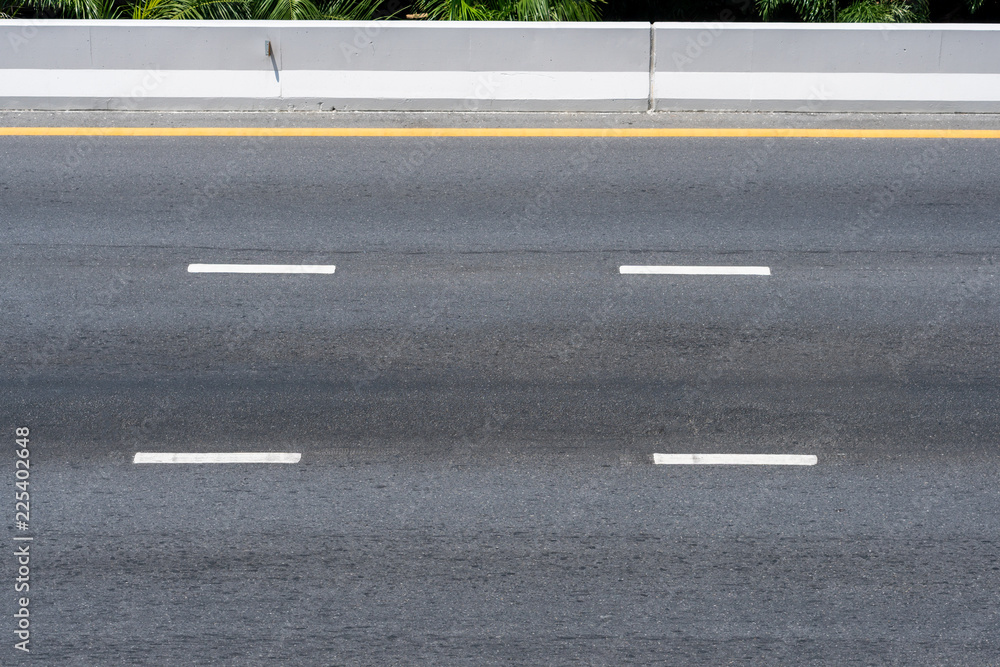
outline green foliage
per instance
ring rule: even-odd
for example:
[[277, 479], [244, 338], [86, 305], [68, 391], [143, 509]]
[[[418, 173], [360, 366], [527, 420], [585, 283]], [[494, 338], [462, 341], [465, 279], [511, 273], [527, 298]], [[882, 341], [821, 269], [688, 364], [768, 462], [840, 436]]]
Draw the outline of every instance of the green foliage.
[[451, 20], [466, 21], [489, 20], [505, 20], [506, 17], [501, 14], [496, 2], [486, 2], [474, 0], [470, 2], [463, 0], [418, 0], [415, 6], [420, 13], [425, 13], [430, 20]]
[[[842, 7], [834, 0], [757, 0], [757, 6], [761, 16], [765, 21], [773, 20], [781, 8], [790, 7], [801, 20], [808, 22], [900, 23], [913, 22], [923, 22], [929, 20], [929, 9], [928, 0], [857, 0], [851, 4]], [[982, 4], [983, 0], [967, 0], [970, 4], [975, 3]]]
[[371, 20], [377, 17], [382, 0], [332, 0], [321, 5], [322, 18], [332, 20]]
[[899, 0], [859, 0], [838, 13], [837, 18], [838, 22], [869, 23], [903, 23], [924, 22], [928, 20], [929, 11], [926, 2]]
[[768, 21], [773, 19], [781, 8], [786, 5], [790, 6], [803, 21], [814, 22], [829, 21], [833, 20], [833, 3], [827, 0], [757, 0], [758, 10], [763, 20]]
[[67, 18], [86, 19], [112, 19], [120, 17], [120, 11], [113, 0], [28, 0], [21, 5], [22, 10], [31, 9], [36, 13], [44, 15], [49, 14], [56, 15]]
[[375, 17], [382, 0], [25, 0], [9, 13], [14, 16], [37, 15], [71, 18], [103, 18], [222, 20], [258, 19], [263, 20], [317, 20], [324, 19], [369, 20]]
[[249, 17], [256, 20], [318, 20], [324, 18], [323, 11], [310, 0], [248, 0]]
[[460, 21], [476, 20], [515, 21], [600, 21], [600, 5], [605, 4], [606, 0], [416, 0], [415, 7], [419, 12], [427, 14], [429, 19]]
[[227, 0], [142, 0], [131, 7], [130, 17], [137, 20], [146, 19], [167, 19], [214, 20], [243, 19], [248, 18], [244, 4]]
[[600, 21], [600, 5], [605, 3], [605, 0], [517, 0], [516, 5], [516, 20], [525, 21], [544, 21], [548, 20], [567, 21]]
[[[425, 15], [432, 20], [470, 21], [599, 21], [606, 6], [613, 20], [637, 20], [629, 11], [659, 12], [660, 21], [669, 8], [668, 19], [679, 20], [718, 17], [722, 7], [731, 14], [734, 0], [566, 0], [0, 0], [0, 18], [37, 17], [54, 18], [123, 19], [270, 20], [332, 19], [351, 20], [368, 20], [412, 13]], [[928, 0], [746, 0], [739, 13], [740, 20], [753, 19], [753, 5], [762, 20], [798, 20], [812, 22], [846, 22], [895, 23], [928, 21], [932, 17]], [[935, 4], [934, 20], [949, 20], [958, 11], [960, 21], [983, 8], [985, 13], [995, 12], [998, 0], [957, 0], [962, 7], [945, 11]], [[386, 10], [389, 5], [394, 11], [390, 16]]]
[[[382, 0], [14, 0], [0, 4], [0, 10], [11, 16], [43, 16], [67, 18], [194, 19], [210, 20], [243, 19], [266, 20], [317, 20], [321, 19], [368, 20], [378, 17]], [[428, 14], [428, 18], [446, 20], [596, 21], [600, 19], [600, 7], [608, 0], [413, 0], [412, 9]]]
[[20, 14], [23, 2], [9, 2], [4, 0], [0, 0], [0, 19], [10, 19], [16, 17]]

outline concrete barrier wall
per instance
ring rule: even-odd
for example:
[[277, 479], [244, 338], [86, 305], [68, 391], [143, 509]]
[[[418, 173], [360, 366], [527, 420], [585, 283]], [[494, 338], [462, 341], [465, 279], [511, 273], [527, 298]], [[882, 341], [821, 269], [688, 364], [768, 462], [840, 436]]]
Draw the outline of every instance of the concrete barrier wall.
[[650, 25], [642, 23], [604, 24], [495, 23], [107, 21], [0, 21], [0, 109], [138, 109], [541, 110], [646, 111], [649, 104]]
[[657, 110], [764, 110], [785, 111], [1000, 112], [1000, 27], [989, 25], [769, 24], [673, 23], [654, 25], [654, 55], [653, 98]]
[[988, 25], [896, 25], [677, 23], [575, 23], [44, 21], [4, 20], [0, 22], [0, 109], [530, 110], [537, 111], [751, 110], [808, 111], [1000, 111], [1000, 28]]

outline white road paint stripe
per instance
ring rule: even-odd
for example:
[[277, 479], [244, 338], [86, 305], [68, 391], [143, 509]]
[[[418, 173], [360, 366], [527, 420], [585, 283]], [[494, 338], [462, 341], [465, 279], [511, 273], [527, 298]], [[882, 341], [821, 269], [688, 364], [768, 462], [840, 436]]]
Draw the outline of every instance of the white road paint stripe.
[[769, 267], [753, 266], [690, 266], [668, 265], [624, 265], [620, 267], [620, 274], [659, 274], [682, 275], [759, 275], [770, 276], [771, 272]]
[[134, 457], [133, 463], [191, 463], [195, 464], [208, 463], [282, 463], [287, 464], [298, 463], [301, 457], [300, 453], [261, 452], [257, 453], [159, 453], [137, 452]]
[[654, 464], [665, 465], [805, 465], [809, 466], [816, 465], [818, 460], [815, 455], [765, 455], [743, 454], [659, 454], [653, 454]]
[[194, 273], [253, 273], [276, 274], [333, 274], [335, 270], [335, 265], [289, 265], [267, 264], [190, 264], [187, 272]]

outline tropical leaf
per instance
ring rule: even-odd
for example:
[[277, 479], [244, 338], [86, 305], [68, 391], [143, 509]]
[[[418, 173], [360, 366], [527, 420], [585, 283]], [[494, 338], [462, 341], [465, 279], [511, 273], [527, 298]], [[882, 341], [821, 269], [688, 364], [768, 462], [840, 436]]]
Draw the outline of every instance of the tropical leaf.
[[0, 19], [11, 19], [20, 15], [24, 2], [13, 3], [7, 2], [0, 2]]
[[598, 5], [605, 4], [605, 0], [517, 0], [517, 20], [525, 21], [546, 20], [569, 21], [600, 21], [600, 10]]
[[790, 5], [794, 11], [803, 21], [814, 22], [835, 21], [835, 5], [833, 0], [757, 0], [757, 6], [763, 20], [768, 21], [772, 20], [780, 7]]
[[467, 21], [496, 20], [504, 20], [497, 16], [488, 3], [475, 0], [468, 2], [464, 0], [418, 0], [415, 4], [420, 13], [425, 13], [429, 19], [436, 20]]
[[65, 18], [82, 19], [118, 18], [119, 12], [114, 6], [114, 0], [29, 0], [22, 6], [31, 9], [40, 14], [50, 14]]
[[249, 13], [245, 3], [237, 0], [142, 0], [132, 6], [131, 18], [136, 19], [209, 20], [236, 20], [249, 18]]
[[132, 7], [131, 17], [137, 19], [205, 19], [226, 20], [249, 19], [272, 20], [328, 19], [351, 20], [369, 20], [375, 17], [381, 0], [330, 0], [318, 5], [312, 0], [142, 0]]
[[505, 21], [513, 20], [522, 21], [595, 21], [600, 19], [599, 6], [604, 4], [607, 0], [417, 0], [416, 6], [419, 11], [427, 14], [429, 19], [461, 21], [480, 21], [484, 20]]
[[[928, 0], [857, 0], [843, 9], [839, 9], [836, 0], [757, 0], [757, 6], [762, 18], [766, 21], [773, 20], [781, 7], [790, 6], [799, 18], [808, 22], [865, 22], [894, 23], [927, 21], [929, 17], [929, 7]], [[967, 0], [971, 2], [982, 2], [982, 0]]]
[[258, 20], [315, 20], [324, 18], [323, 13], [311, 0], [250, 0], [248, 4], [251, 19]]
[[556, 4], [556, 10], [557, 20], [568, 21], [601, 21], [602, 6], [606, 4], [606, 0], [559, 0]]
[[905, 2], [905, 0], [859, 0], [838, 13], [837, 20], [841, 22], [866, 23], [903, 23], [922, 22], [927, 20], [929, 9], [926, 4]]
[[332, 0], [320, 5], [323, 18], [333, 20], [373, 20], [377, 15], [382, 0]]

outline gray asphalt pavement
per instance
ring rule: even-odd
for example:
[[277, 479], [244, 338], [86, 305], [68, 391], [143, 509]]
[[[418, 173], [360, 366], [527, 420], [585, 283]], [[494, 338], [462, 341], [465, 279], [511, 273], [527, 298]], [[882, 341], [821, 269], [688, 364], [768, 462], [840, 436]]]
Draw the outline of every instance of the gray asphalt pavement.
[[[16, 559], [2, 561], [3, 664], [899, 664], [1000, 665], [1000, 458], [1000, 277], [1000, 141], [955, 139], [189, 138], [0, 137], [0, 405], [11, 452], [0, 494], [14, 493], [14, 427], [31, 428], [31, 655], [14, 649]], [[814, 467], [654, 467], [652, 453], [814, 454]], [[133, 465], [135, 452], [246, 452], [301, 452], [298, 465]], [[334, 275], [189, 274], [190, 263], [336, 264]], [[619, 275], [623, 264], [769, 266], [771, 276]], [[85, 125], [103, 117], [7, 115], [3, 124]], [[566, 117], [511, 117], [526, 125], [567, 124]], [[590, 118], [595, 123], [657, 122], [639, 115]], [[302, 116], [250, 116], [264, 127]], [[984, 126], [989, 116], [935, 122]], [[868, 116], [874, 127], [915, 121]], [[815, 117], [784, 116], [785, 125], [818, 123]], [[10, 504], [8, 552], [18, 533]], [[136, 117], [176, 125], [172, 115]]]

